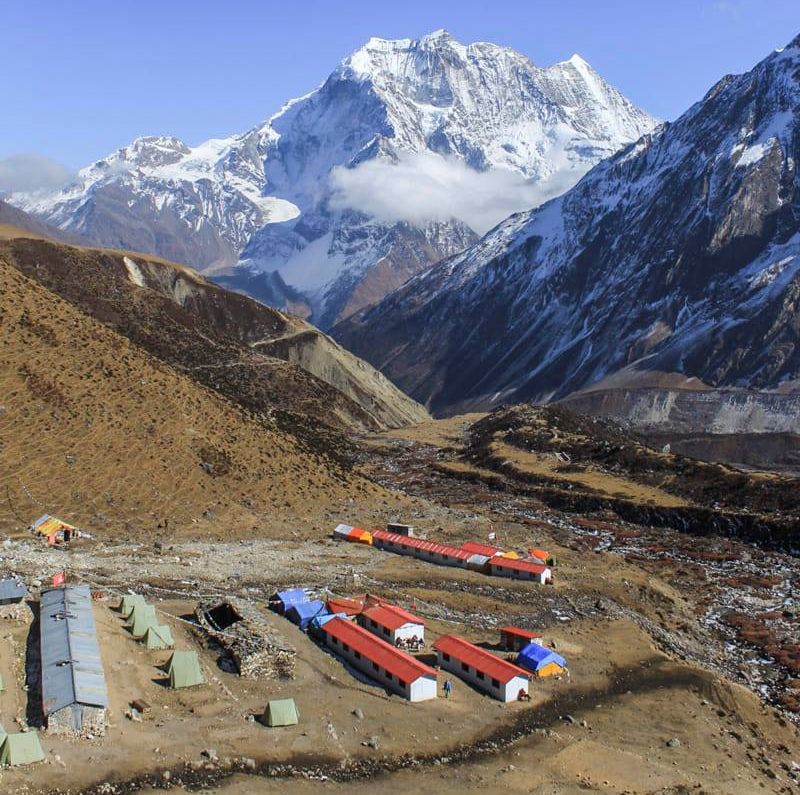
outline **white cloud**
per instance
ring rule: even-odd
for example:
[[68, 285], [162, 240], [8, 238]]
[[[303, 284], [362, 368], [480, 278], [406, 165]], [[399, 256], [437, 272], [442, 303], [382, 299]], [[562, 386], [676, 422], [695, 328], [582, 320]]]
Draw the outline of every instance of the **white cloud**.
[[461, 220], [479, 234], [483, 234], [514, 212], [531, 209], [571, 187], [585, 172], [573, 170], [557, 172], [551, 179], [534, 183], [516, 173], [503, 169], [478, 172], [455, 157], [444, 157], [428, 151], [401, 155], [397, 162], [376, 159], [365, 162], [352, 169], [337, 167], [331, 172], [332, 206], [336, 209], [351, 209], [366, 213], [382, 222], [405, 221], [419, 226], [433, 220], [446, 221], [455, 218]]
[[72, 172], [61, 164], [44, 156], [36, 154], [19, 154], [0, 160], [0, 193], [26, 192], [44, 189], [57, 189], [64, 186], [72, 176]]

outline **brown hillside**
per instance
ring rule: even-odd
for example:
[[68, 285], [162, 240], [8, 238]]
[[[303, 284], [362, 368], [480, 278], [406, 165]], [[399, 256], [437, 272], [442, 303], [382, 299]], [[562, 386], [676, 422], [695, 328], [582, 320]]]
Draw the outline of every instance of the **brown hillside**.
[[[0, 244], [0, 257], [93, 317], [115, 329], [162, 360], [187, 372], [191, 377], [255, 413], [269, 413], [285, 428], [319, 449], [319, 438], [328, 429], [359, 432], [402, 425], [427, 418], [427, 413], [370, 366], [357, 359], [307, 323], [211, 283], [189, 268], [131, 253], [64, 246], [41, 240], [16, 239]], [[329, 440], [322, 444], [331, 449], [340, 443]]]
[[169, 533], [288, 533], [288, 528], [319, 528], [319, 513], [351, 497], [355, 503], [380, 489], [325, 459], [302, 448], [298, 440], [147, 354], [129, 340], [86, 315], [7, 264], [0, 261], [0, 334], [4, 343], [0, 360], [0, 527], [18, 529], [43, 512], [53, 512], [99, 534], [141, 538], [162, 533], [166, 522]]

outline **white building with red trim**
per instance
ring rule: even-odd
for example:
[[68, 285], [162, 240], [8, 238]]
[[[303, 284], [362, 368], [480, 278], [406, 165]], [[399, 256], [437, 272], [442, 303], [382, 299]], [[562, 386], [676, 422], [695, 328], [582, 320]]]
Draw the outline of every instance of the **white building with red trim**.
[[402, 535], [382, 530], [377, 530], [372, 533], [374, 546], [383, 550], [411, 556], [440, 565], [465, 567], [470, 558], [475, 557], [473, 553], [454, 546]]
[[391, 691], [413, 702], [437, 698], [437, 674], [433, 669], [351, 621], [338, 617], [325, 622], [322, 629], [327, 647], [350, 665]]
[[447, 635], [440, 638], [434, 643], [433, 647], [437, 654], [437, 662], [439, 667], [450, 672], [497, 699], [504, 702], [516, 701], [521, 693], [528, 694], [530, 675], [527, 671], [457, 636]]
[[400, 607], [386, 603], [382, 602], [366, 607], [357, 618], [359, 624], [372, 633], [394, 644], [399, 640], [408, 640], [415, 637], [420, 641], [424, 640], [425, 624], [424, 620]]
[[500, 557], [496, 557], [489, 560], [487, 566], [491, 575], [538, 582], [544, 584], [552, 582], [552, 571], [550, 567], [543, 564], [522, 560]]

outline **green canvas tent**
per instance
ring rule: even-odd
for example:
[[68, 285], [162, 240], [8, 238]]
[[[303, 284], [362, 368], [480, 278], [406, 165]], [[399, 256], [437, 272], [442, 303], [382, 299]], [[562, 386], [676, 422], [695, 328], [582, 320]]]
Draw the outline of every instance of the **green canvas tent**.
[[126, 626], [130, 629], [134, 638], [143, 638], [146, 634], [148, 628], [158, 626], [158, 620], [153, 606], [149, 605], [137, 605], [134, 610]]
[[145, 647], [152, 650], [174, 648], [174, 640], [169, 625], [157, 625], [148, 627], [143, 639]]
[[176, 651], [171, 655], [167, 670], [170, 687], [176, 689], [200, 685], [205, 683], [196, 652], [192, 651]]
[[5, 690], [5, 686], [4, 681], [2, 675], [0, 675], [0, 692], [4, 692]]
[[42, 761], [45, 757], [36, 731], [30, 731], [25, 733], [17, 733], [7, 734], [0, 748], [0, 765], [27, 765]]
[[131, 626], [139, 615], [155, 614], [155, 607], [143, 601], [133, 605], [127, 618], [126, 626]]
[[262, 722], [267, 726], [273, 727], [295, 725], [299, 723], [299, 713], [293, 698], [288, 698], [269, 701], [262, 717]]
[[119, 607], [119, 609], [124, 618], [128, 618], [136, 604], [146, 604], [144, 596], [137, 594], [125, 594], [122, 598]]
[[7, 734], [2, 724], [0, 722], [0, 747], [1, 749], [4, 742], [7, 735]]

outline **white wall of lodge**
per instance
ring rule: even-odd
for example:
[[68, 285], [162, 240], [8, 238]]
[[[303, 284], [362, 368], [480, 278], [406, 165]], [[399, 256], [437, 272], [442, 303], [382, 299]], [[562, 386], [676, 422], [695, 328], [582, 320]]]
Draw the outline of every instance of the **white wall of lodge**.
[[545, 567], [541, 574], [503, 567], [502, 562], [494, 559], [489, 561], [490, 573], [495, 576], [506, 577], [517, 579], [535, 581], [544, 584], [552, 578], [552, 572], [549, 567]]
[[460, 567], [466, 567], [465, 559], [437, 551], [425, 550], [410, 546], [390, 540], [374, 539], [373, 544], [375, 547], [398, 554], [410, 556], [439, 565], [446, 565]]
[[398, 639], [409, 639], [415, 636], [420, 640], [424, 640], [424, 625], [410, 622], [403, 625], [393, 631], [365, 615], [358, 617], [359, 623], [367, 630], [386, 641], [395, 644]]
[[528, 678], [521, 675], [516, 676], [506, 683], [491, 677], [477, 670], [472, 666], [457, 659], [452, 655], [448, 655], [437, 649], [437, 660], [439, 667], [452, 673], [499, 700], [505, 702], [515, 701], [521, 689], [528, 694], [529, 682]]
[[325, 633], [326, 644], [329, 648], [355, 668], [376, 681], [391, 691], [413, 702], [428, 700], [437, 697], [437, 680], [435, 676], [427, 675], [420, 675], [410, 682], [403, 682], [388, 672], [384, 668], [329, 633]]
[[[486, 571], [488, 565], [488, 573], [494, 576], [506, 577], [545, 584], [552, 579], [552, 571], [550, 567], [545, 567], [541, 574], [503, 567], [503, 563], [505, 559], [498, 555], [487, 559], [488, 563], [480, 562], [438, 551], [426, 550], [408, 546], [402, 543], [386, 539], [375, 538], [373, 544], [376, 548], [397, 554], [409, 556], [438, 565], [442, 565]], [[473, 554], [472, 558], [481, 557]]]

